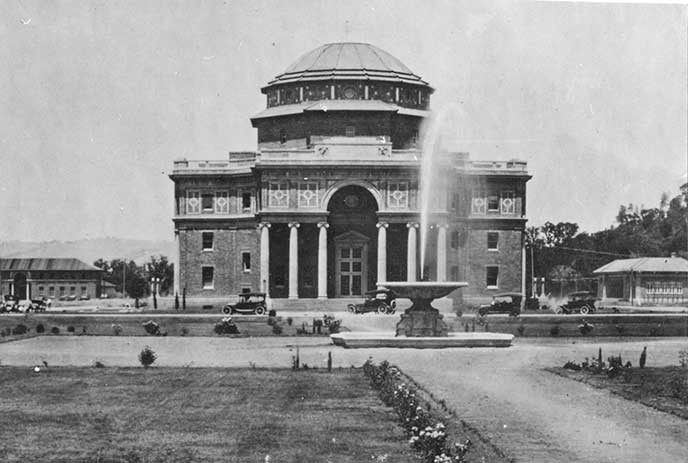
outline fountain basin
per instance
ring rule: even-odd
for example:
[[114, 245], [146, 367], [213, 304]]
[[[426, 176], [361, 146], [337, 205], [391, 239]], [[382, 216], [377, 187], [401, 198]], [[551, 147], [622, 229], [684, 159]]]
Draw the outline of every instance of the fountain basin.
[[468, 283], [464, 282], [398, 282], [377, 282], [377, 286], [386, 288], [394, 291], [398, 297], [411, 299], [412, 301], [421, 300], [431, 301], [448, 295], [455, 290], [462, 287], [466, 287]]
[[479, 333], [473, 332], [468, 333], [460, 332], [453, 332], [441, 337], [433, 336], [396, 336], [392, 333], [386, 332], [344, 332], [330, 335], [333, 344], [346, 348], [455, 348], [478, 347], [510, 347], [515, 336], [511, 334], [484, 332]]

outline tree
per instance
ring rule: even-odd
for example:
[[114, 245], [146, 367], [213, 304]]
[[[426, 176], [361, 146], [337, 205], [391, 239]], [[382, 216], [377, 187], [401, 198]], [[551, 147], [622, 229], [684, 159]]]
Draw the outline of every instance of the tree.
[[160, 278], [160, 283], [159, 292], [162, 294], [168, 294], [173, 285], [174, 273], [174, 267], [168, 260], [166, 256], [161, 255], [159, 256], [151, 256], [150, 261], [145, 265], [146, 267], [149, 279], [152, 278]]

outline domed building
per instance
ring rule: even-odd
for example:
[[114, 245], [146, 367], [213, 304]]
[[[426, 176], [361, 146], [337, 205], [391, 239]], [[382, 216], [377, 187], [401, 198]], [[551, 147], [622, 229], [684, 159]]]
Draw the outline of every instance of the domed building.
[[176, 290], [189, 296], [224, 297], [242, 292], [267, 292], [271, 298], [328, 298], [357, 297], [376, 287], [376, 281], [437, 280], [461, 280], [470, 283], [463, 291], [464, 298], [477, 301], [491, 298], [496, 292], [524, 290], [523, 274], [526, 182], [530, 179], [525, 161], [472, 162], [466, 153], [440, 153], [437, 166], [444, 174], [433, 190], [424, 268], [420, 269], [419, 234], [419, 180], [422, 155], [419, 142], [421, 124], [428, 115], [433, 88], [392, 55], [372, 45], [361, 43], [328, 43], [304, 55], [260, 90], [266, 95], [266, 109], [250, 118], [257, 131], [257, 151], [231, 152], [225, 160], [178, 160], [170, 177], [175, 182], [175, 236], [177, 241]]

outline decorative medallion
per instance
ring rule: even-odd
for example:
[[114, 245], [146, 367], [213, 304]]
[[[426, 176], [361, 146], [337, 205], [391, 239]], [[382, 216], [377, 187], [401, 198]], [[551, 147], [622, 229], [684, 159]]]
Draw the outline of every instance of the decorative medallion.
[[355, 99], [357, 95], [356, 89], [352, 87], [346, 87], [344, 90], [344, 98], [347, 99]]
[[344, 203], [347, 207], [351, 208], [355, 208], [359, 206], [361, 201], [359, 196], [354, 194], [348, 194], [350, 195], [346, 195], [344, 199]]

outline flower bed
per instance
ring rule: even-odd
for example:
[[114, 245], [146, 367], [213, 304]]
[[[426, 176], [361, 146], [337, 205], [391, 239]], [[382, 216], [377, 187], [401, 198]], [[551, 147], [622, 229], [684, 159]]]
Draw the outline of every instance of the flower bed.
[[409, 438], [409, 443], [420, 455], [423, 461], [430, 463], [460, 463], [465, 461], [465, 457], [471, 446], [471, 441], [456, 442], [452, 445], [448, 438], [445, 425], [437, 416], [429, 411], [431, 407], [416, 394], [416, 390], [406, 384], [400, 371], [385, 361], [376, 366], [370, 359], [363, 366], [364, 373], [369, 379], [373, 388], [377, 390], [383, 402], [394, 409], [401, 425]]

